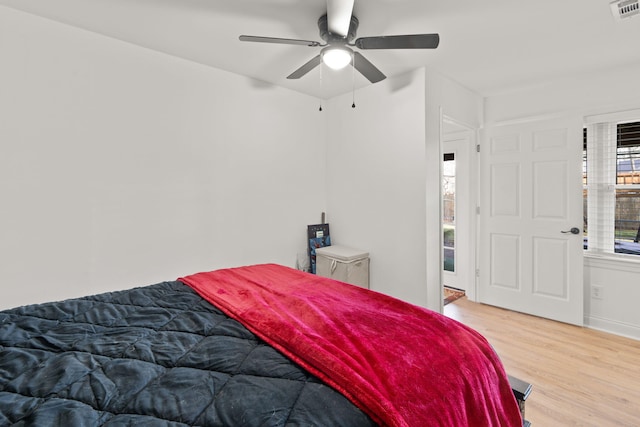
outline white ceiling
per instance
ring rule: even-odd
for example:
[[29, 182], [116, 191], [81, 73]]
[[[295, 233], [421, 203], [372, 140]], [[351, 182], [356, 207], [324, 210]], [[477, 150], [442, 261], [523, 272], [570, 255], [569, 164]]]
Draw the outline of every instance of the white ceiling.
[[[440, 46], [435, 50], [407, 50], [361, 51], [364, 55], [388, 76], [398, 75], [423, 66], [432, 67], [485, 97], [521, 88], [535, 87], [551, 79], [562, 78], [640, 63], [640, 15], [620, 22], [614, 19], [607, 0], [356, 0], [354, 11], [360, 22], [358, 36], [368, 36], [425, 33], [440, 33]], [[286, 76], [317, 54], [320, 49], [303, 46], [239, 42], [238, 35], [244, 34], [320, 41], [316, 21], [326, 10], [326, 0], [0, 0], [0, 4], [158, 51], [324, 98], [351, 91], [353, 84], [351, 71], [324, 71], [322, 88], [318, 68], [299, 80], [287, 80]], [[355, 86], [361, 87], [371, 83], [356, 74]]]

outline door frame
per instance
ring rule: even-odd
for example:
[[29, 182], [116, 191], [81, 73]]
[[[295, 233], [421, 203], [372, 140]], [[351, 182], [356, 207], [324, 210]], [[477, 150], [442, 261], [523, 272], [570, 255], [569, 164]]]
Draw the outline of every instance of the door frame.
[[[454, 138], [468, 138], [469, 148], [468, 153], [469, 181], [468, 222], [468, 270], [466, 276], [470, 279], [465, 293], [467, 298], [471, 301], [476, 301], [477, 297], [478, 277], [476, 273], [478, 264], [478, 214], [479, 170], [479, 156], [477, 150], [478, 144], [479, 130], [465, 123], [443, 113], [441, 117], [442, 118], [441, 147], [441, 163], [445, 150], [445, 144], [447, 140]], [[442, 218], [443, 214], [441, 208], [440, 219], [440, 235], [443, 236]], [[444, 282], [444, 271], [441, 271], [441, 281]], [[442, 167], [440, 176], [440, 182], [442, 182]], [[442, 189], [439, 196], [442, 198]]]

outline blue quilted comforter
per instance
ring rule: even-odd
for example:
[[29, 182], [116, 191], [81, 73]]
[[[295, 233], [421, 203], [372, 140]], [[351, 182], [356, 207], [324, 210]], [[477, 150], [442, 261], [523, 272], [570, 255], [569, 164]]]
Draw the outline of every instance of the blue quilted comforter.
[[20, 425], [103, 426], [129, 425], [180, 426], [187, 425], [214, 426], [372, 426], [372, 421], [344, 397], [306, 372], [256, 337], [238, 322], [229, 318], [181, 282], [165, 282], [146, 287], [83, 298], [17, 308], [0, 312], [0, 426]]

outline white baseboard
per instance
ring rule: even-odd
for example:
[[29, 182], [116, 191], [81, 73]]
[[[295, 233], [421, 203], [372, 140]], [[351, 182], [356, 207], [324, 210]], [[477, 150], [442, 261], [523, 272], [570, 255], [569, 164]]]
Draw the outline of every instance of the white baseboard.
[[640, 340], [640, 326], [617, 321], [591, 316], [587, 316], [584, 320], [587, 327], [598, 330], [626, 337], [637, 340]]

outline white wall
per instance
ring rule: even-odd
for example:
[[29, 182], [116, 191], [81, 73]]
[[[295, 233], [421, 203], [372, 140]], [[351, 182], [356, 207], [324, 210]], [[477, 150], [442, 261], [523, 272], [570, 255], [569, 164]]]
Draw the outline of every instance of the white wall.
[[[478, 96], [432, 70], [420, 70], [357, 91], [357, 109], [351, 109], [351, 94], [328, 101], [324, 113], [318, 113], [315, 99], [28, 15], [0, 6], [0, 272], [2, 278], [0, 308], [146, 284], [197, 271], [258, 262], [276, 262], [293, 266], [297, 252], [305, 251], [305, 225], [318, 222], [320, 211], [328, 211], [334, 242], [371, 251], [371, 288], [431, 308], [439, 308], [439, 198], [427, 196], [438, 191], [440, 159], [440, 112], [472, 126], [481, 126], [482, 109]], [[639, 108], [640, 65], [608, 74], [586, 75], [519, 92], [486, 98], [484, 109], [486, 123], [575, 111], [584, 115]], [[640, 314], [636, 309], [638, 268], [587, 260], [585, 267], [585, 296], [592, 283], [604, 286], [604, 300], [585, 302], [586, 324], [640, 338]]]
[[[640, 339], [640, 318], [637, 307], [640, 300], [640, 262], [632, 263], [603, 258], [591, 257], [585, 257], [585, 303], [586, 323], [591, 327], [638, 339]], [[589, 289], [593, 285], [602, 287], [602, 299], [591, 298]]]
[[388, 79], [375, 85], [368, 86], [356, 92], [356, 109], [351, 108], [352, 102], [351, 94], [334, 98], [327, 102], [324, 111], [328, 118], [327, 149], [327, 167], [328, 215], [333, 243], [354, 247], [370, 252], [370, 288], [422, 306], [426, 305], [425, 232], [425, 104], [424, 100], [425, 82], [424, 69], [412, 73]]
[[440, 111], [476, 129], [482, 124], [482, 98], [434, 70], [422, 69], [415, 72], [391, 78], [356, 92], [356, 109], [351, 109], [351, 94], [332, 99], [325, 108], [329, 119], [327, 167], [328, 212], [333, 242], [369, 251], [371, 256], [371, 288], [434, 310], [440, 310], [442, 302], [440, 274], [441, 269], [440, 174], [441, 161], [440, 138]]
[[[532, 117], [543, 117], [569, 113], [585, 116], [640, 108], [640, 78], [640, 65], [634, 65], [608, 73], [578, 75], [571, 79], [554, 81], [538, 87], [518, 92], [485, 98], [485, 119], [487, 123], [495, 123]], [[585, 310], [585, 325], [640, 339], [640, 311], [636, 308], [640, 302], [638, 287], [640, 283], [640, 260], [623, 262], [602, 258], [593, 258], [585, 253], [584, 280]], [[603, 300], [591, 299], [591, 285], [603, 286]]]
[[485, 103], [485, 123], [490, 123], [563, 113], [577, 112], [583, 115], [598, 114], [638, 108], [640, 101], [638, 95], [640, 88], [640, 63], [606, 73], [586, 74], [573, 76], [569, 79], [559, 79], [542, 84], [536, 87], [486, 98]]
[[0, 281], [1, 308], [153, 283], [204, 270], [252, 263], [273, 262], [294, 266], [297, 252], [305, 251], [306, 224], [316, 223], [325, 209], [325, 122], [318, 118], [317, 99], [199, 65], [12, 10], [0, 6]]

